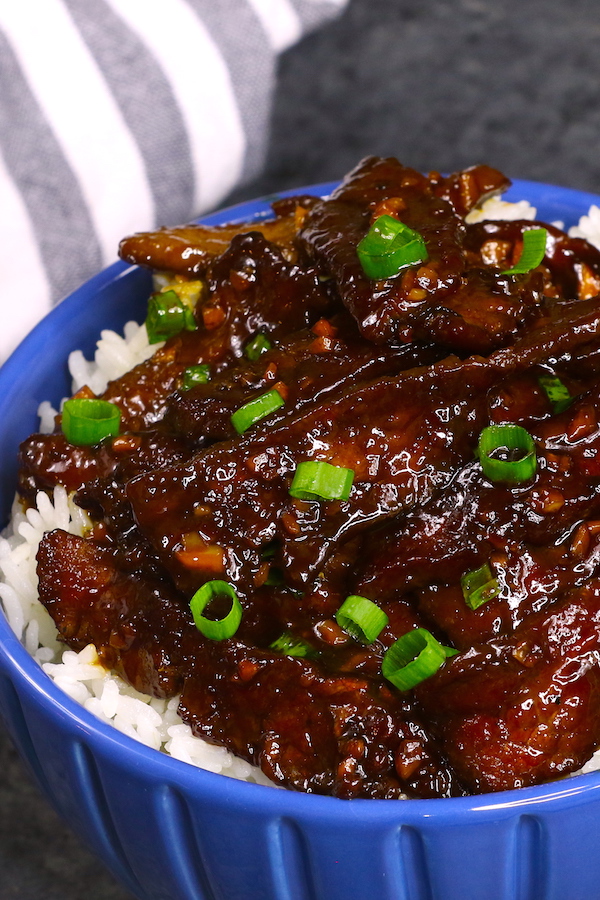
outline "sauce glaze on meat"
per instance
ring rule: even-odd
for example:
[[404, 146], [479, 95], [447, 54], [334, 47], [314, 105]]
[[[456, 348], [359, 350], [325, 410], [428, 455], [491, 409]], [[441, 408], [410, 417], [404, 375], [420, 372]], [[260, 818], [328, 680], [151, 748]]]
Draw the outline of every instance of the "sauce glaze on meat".
[[[91, 515], [95, 528], [83, 539], [58, 530], [45, 535], [38, 554], [39, 594], [67, 645], [79, 650], [93, 641], [103, 661], [141, 691], [165, 698], [181, 692], [180, 713], [196, 733], [259, 765], [277, 783], [301, 791], [376, 798], [453, 796], [530, 785], [577, 770], [600, 744], [600, 363], [600, 251], [551, 227], [543, 264], [523, 276], [502, 274], [518, 258], [529, 221], [467, 223], [466, 214], [486, 197], [509, 186], [506, 177], [483, 165], [450, 176], [422, 175], [392, 159], [367, 158], [328, 199], [300, 197], [275, 203], [272, 221], [217, 229], [190, 226], [128, 237], [121, 245], [122, 258], [199, 284], [195, 329], [173, 337], [147, 361], [110, 385], [103, 396], [122, 408], [122, 434], [92, 447], [73, 447], [61, 433], [31, 436], [21, 447], [19, 489], [24, 503], [62, 483]], [[365, 277], [355, 249], [374, 219], [384, 213], [398, 218], [424, 236], [430, 259], [379, 282]], [[525, 426], [537, 442], [538, 470], [528, 482], [512, 486], [488, 481], [473, 453], [485, 425], [509, 422]], [[380, 674], [383, 655], [398, 637], [420, 626], [459, 652], [412, 691], [400, 692]], [[194, 626], [188, 600], [202, 584], [217, 577], [233, 584], [243, 605], [242, 623], [232, 639], [207, 640]], [[313, 458], [355, 470], [349, 499], [323, 502], [293, 499], [288, 491], [297, 464]], [[349, 594], [365, 595], [386, 611], [390, 621], [375, 642], [365, 647], [339, 628], [334, 615]], [[231, 424], [232, 412], [275, 385], [286, 404], [238, 437]], [[488, 562], [499, 582], [499, 595], [473, 611], [465, 604], [460, 576]], [[543, 373], [558, 373], [574, 400], [557, 415], [539, 383]], [[285, 632], [309, 643], [313, 652], [301, 659], [269, 648]], [[210, 364], [210, 382], [183, 391], [182, 374], [189, 365]], [[243, 348], [257, 332], [270, 337], [271, 349], [249, 361]]]

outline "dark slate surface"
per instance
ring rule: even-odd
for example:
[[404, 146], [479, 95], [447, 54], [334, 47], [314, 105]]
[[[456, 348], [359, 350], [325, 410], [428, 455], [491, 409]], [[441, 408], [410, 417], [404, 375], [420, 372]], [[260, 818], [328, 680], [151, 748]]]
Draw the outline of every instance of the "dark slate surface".
[[[231, 197], [232, 202], [280, 189], [338, 178], [367, 153], [396, 155], [406, 164], [422, 169], [450, 170], [485, 160], [515, 177], [546, 181], [600, 192], [600, 10], [596, 0], [408, 0], [353, 0], [342, 18], [289, 51], [282, 60], [269, 155], [264, 176]], [[0, 733], [0, 900], [125, 900], [128, 896], [60, 821], [38, 794], [20, 764], [5, 734]]]

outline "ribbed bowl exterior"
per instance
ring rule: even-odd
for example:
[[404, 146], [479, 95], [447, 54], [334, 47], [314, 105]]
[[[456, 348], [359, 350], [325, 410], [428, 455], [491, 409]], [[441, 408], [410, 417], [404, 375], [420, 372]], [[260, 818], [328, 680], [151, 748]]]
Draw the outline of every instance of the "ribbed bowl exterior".
[[[0, 615], [0, 713], [31, 772], [52, 805], [127, 888], [141, 900], [517, 900], [579, 900], [600, 897], [600, 855], [597, 848], [600, 825], [600, 775], [581, 776], [533, 789], [479, 797], [428, 801], [342, 801], [246, 784], [199, 770], [148, 749], [95, 719], [62, 693], [27, 654]], [[129, 318], [142, 316], [149, 283], [146, 273], [117, 264], [76, 292], [37, 327], [0, 371], [0, 499], [5, 521], [14, 492], [17, 444], [36, 427], [35, 412], [40, 399], [57, 399], [68, 392], [68, 377], [59, 363], [77, 346], [89, 352], [102, 327], [119, 327]], [[572, 222], [599, 198], [568, 190], [521, 182], [511, 192], [536, 204], [541, 218]], [[265, 211], [265, 204], [257, 201], [211, 217], [211, 222], [241, 220]]]

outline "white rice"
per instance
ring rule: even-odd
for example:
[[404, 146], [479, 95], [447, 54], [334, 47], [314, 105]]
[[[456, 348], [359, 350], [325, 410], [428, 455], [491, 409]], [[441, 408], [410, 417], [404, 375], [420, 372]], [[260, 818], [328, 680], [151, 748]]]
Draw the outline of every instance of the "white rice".
[[577, 226], [574, 226], [569, 229], [569, 236], [583, 238], [598, 248], [600, 248], [600, 208], [596, 205], [592, 205], [587, 215], [582, 216]]
[[489, 220], [507, 220], [512, 221], [520, 219], [533, 220], [536, 216], [536, 208], [532, 206], [529, 202], [524, 200], [514, 203], [507, 202], [496, 196], [492, 196], [470, 212], [465, 216], [465, 221], [470, 224], [476, 223]]
[[[506, 220], [513, 221], [518, 219], [535, 220], [537, 213], [537, 209], [525, 200], [514, 203], [507, 202], [498, 197], [491, 197], [470, 212], [466, 217], [466, 221], [471, 224], [489, 220]], [[600, 207], [592, 205], [587, 214], [581, 217], [577, 225], [571, 227], [567, 232], [570, 237], [583, 238], [600, 250]], [[561, 230], [564, 226], [562, 222], [553, 222]]]
[[160, 347], [164, 346], [164, 342], [149, 344], [145, 326], [130, 320], [124, 327], [124, 333], [122, 337], [113, 331], [105, 330], [101, 332], [101, 338], [98, 342], [94, 360], [88, 363], [81, 351], [74, 351], [68, 357], [69, 370], [73, 380], [73, 394], [86, 385], [98, 395], [103, 394], [109, 381], [119, 378], [138, 364], [151, 357]]
[[[36, 554], [44, 532], [58, 528], [82, 536], [91, 525], [86, 513], [77, 507], [62, 487], [55, 487], [52, 500], [41, 491], [37, 496], [37, 506], [24, 512], [16, 499], [11, 521], [0, 540], [0, 604], [14, 633], [48, 676], [67, 694], [104, 722], [146, 745], [190, 764], [231, 777], [273, 786], [261, 770], [236, 757], [227, 750], [195, 737], [177, 713], [179, 698], [161, 700], [139, 693], [101, 665], [95, 647], [90, 645], [78, 653], [64, 648], [57, 638], [57, 632], [51, 617], [39, 601], [37, 593]], [[88, 362], [79, 350], [69, 354], [69, 365], [73, 394], [87, 384], [97, 395], [103, 393], [109, 381], [117, 378], [152, 355], [160, 345], [148, 343], [145, 326], [128, 321], [121, 336], [112, 331], [102, 331], [94, 359]], [[466, 217], [470, 223], [490, 219], [534, 219], [537, 211], [526, 201], [510, 203], [492, 197]], [[574, 237], [584, 237], [600, 249], [600, 208], [593, 206], [568, 233]], [[48, 401], [39, 407], [41, 433], [52, 433], [57, 412]], [[600, 768], [600, 750], [584, 765], [582, 773]]]

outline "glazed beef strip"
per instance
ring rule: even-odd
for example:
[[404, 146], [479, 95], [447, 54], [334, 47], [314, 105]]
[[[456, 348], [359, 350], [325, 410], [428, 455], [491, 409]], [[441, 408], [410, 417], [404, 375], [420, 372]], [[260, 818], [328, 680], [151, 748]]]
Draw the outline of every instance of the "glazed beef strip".
[[[191, 613], [167, 582], [125, 575], [120, 566], [121, 551], [56, 530], [44, 536], [38, 556], [40, 597], [54, 619], [62, 639], [78, 650], [93, 641], [103, 662], [139, 690], [160, 697], [172, 696], [183, 688], [179, 712], [197, 733], [225, 746], [262, 769], [274, 781], [291, 788], [349, 798], [354, 796], [392, 798], [411, 792], [424, 796], [447, 796], [464, 792], [405, 699], [398, 697], [381, 678], [380, 669], [382, 647], [360, 650], [371, 661], [367, 675], [351, 667], [356, 650], [326, 648], [318, 660], [305, 660], [258, 648], [280, 633], [286, 610], [280, 612], [273, 591], [257, 591], [236, 639], [218, 643], [205, 640], [193, 624]], [[419, 620], [407, 613], [401, 627], [414, 627]]]
[[[199, 445], [234, 438], [237, 434], [231, 419], [232, 415], [244, 405], [274, 388], [280, 392], [286, 404], [269, 415], [267, 428], [271, 429], [291, 414], [296, 415], [306, 407], [318, 405], [333, 395], [344, 392], [348, 383], [357, 384], [440, 360], [445, 354], [441, 347], [413, 344], [398, 348], [379, 347], [363, 340], [349, 316], [339, 315], [330, 320], [320, 319], [311, 330], [305, 329], [279, 341], [256, 361], [242, 359], [209, 381], [186, 390], [177, 390], [169, 397], [164, 425], [169, 429], [194, 441]], [[254, 427], [255, 432], [262, 426], [259, 421]]]
[[[473, 643], [513, 631], [526, 618], [543, 607], [556, 592], [581, 585], [592, 576], [600, 560], [600, 547], [597, 536], [600, 531], [600, 470], [597, 461], [600, 445], [600, 393], [596, 387], [560, 414], [527, 426], [537, 438], [538, 471], [535, 478], [517, 486], [488, 482], [478, 462], [469, 463], [447, 488], [425, 505], [409, 512], [405, 517], [366, 535], [355, 591], [378, 602], [410, 595], [425, 619], [443, 632], [455, 646], [466, 649]], [[461, 587], [461, 577], [487, 563], [498, 580], [500, 594], [473, 611], [467, 604]]]
[[[50, 492], [58, 483], [77, 493], [77, 503], [91, 513], [96, 522], [101, 522], [115, 541], [125, 541], [131, 554], [146, 553], [149, 545], [136, 528], [124, 490], [125, 483], [141, 473], [164, 468], [190, 458], [194, 447], [236, 435], [231, 416], [236, 410], [275, 385], [286, 396], [285, 406], [269, 416], [268, 428], [290, 414], [290, 406], [296, 413], [305, 406], [316, 406], [328, 395], [343, 391], [350, 376], [356, 385], [383, 373], [395, 373], [417, 362], [421, 364], [438, 359], [441, 351], [433, 346], [415, 345], [396, 349], [378, 348], [368, 344], [359, 336], [353, 323], [347, 316], [335, 316], [331, 323], [320, 319], [314, 330], [304, 330], [276, 343], [277, 347], [252, 363], [243, 357], [208, 383], [186, 391], [177, 391], [169, 398], [166, 418], [157, 423], [159, 430], [124, 434], [91, 447], [81, 447], [69, 443], [61, 432], [31, 436], [20, 447], [19, 489], [22, 496], [33, 502], [38, 490]], [[253, 432], [261, 430], [258, 422]]]
[[[472, 453], [485, 418], [485, 400], [473, 402], [472, 397], [482, 396], [498, 374], [480, 361], [448, 361], [412, 371], [393, 379], [381, 379], [346, 394], [259, 435], [211, 446], [185, 465], [142, 476], [128, 483], [127, 490], [139, 527], [149, 539], [180, 586], [188, 590], [198, 585], [199, 573], [182, 567], [177, 554], [185, 547], [187, 534], [199, 534], [207, 545], [219, 547], [222, 555], [221, 573], [247, 593], [262, 563], [261, 548], [277, 538], [281, 546], [281, 561], [291, 584], [301, 587], [312, 581], [336, 543], [361, 529], [431, 496], [433, 490], [443, 486]], [[354, 485], [349, 500], [324, 503], [295, 500], [288, 493], [297, 463], [312, 457], [355, 470]]]
[[112, 478], [123, 484], [138, 474], [158, 469], [190, 457], [188, 442], [180, 436], [152, 430], [132, 434], [122, 434], [109, 438], [94, 446], [78, 446], [70, 443], [61, 431], [50, 434], [34, 434], [21, 444], [19, 459], [19, 491], [22, 497], [33, 503], [37, 491], [42, 490], [50, 493], [56, 485], [62, 485], [70, 492], [75, 492], [98, 480]]
[[241, 756], [257, 764], [275, 782], [303, 791], [332, 794], [339, 797], [397, 798], [403, 793], [442, 797], [464, 792], [411, 710], [410, 705], [389, 689], [381, 679], [374, 681], [356, 674], [335, 673], [307, 660], [255, 651], [232, 639], [224, 648], [207, 647], [207, 653], [197, 660], [191, 675], [186, 679], [180, 705], [181, 714], [197, 734], [224, 744]]
[[293, 262], [297, 257], [296, 239], [298, 228], [308, 208], [315, 202], [316, 198], [304, 195], [285, 199], [274, 205], [275, 219], [257, 220], [251, 223], [231, 224], [219, 226], [210, 226], [193, 224], [168, 228], [162, 228], [157, 231], [137, 233], [122, 240], [119, 249], [120, 258], [131, 263], [145, 266], [155, 270], [195, 277], [204, 273], [212, 261], [223, 254], [238, 235], [251, 232], [261, 234], [271, 243], [277, 245], [287, 260]]
[[473, 646], [466, 652], [456, 657], [416, 689], [415, 694], [426, 715], [429, 726], [438, 737], [459, 778], [472, 792], [497, 791], [526, 786], [566, 774], [580, 768], [597, 747], [600, 722], [600, 583], [593, 578], [584, 587], [567, 595], [528, 619], [508, 637]]
[[497, 170], [484, 164], [479, 164], [445, 177], [436, 172], [429, 172], [428, 180], [435, 195], [451, 203], [454, 208], [460, 215], [465, 216], [473, 209], [487, 199], [508, 189], [511, 184], [510, 179]]
[[[111, 384], [105, 398], [122, 391], [126, 408], [130, 402], [155, 420], [163, 435], [150, 431], [85, 448], [70, 444], [61, 432], [50, 435], [33, 435], [20, 446], [19, 492], [32, 501], [36, 490], [50, 490], [59, 483], [72, 492], [110, 474], [127, 457], [126, 479], [134, 478], [138, 449], [141, 471], [164, 467], [185, 456], [185, 447], [205, 435], [215, 440], [233, 434], [228, 416], [258, 390], [284, 375], [288, 402], [277, 416], [289, 415], [296, 402], [318, 403], [320, 395], [336, 389], [340, 383], [340, 373], [353, 371], [363, 377], [385, 371], [398, 371], [435, 361], [444, 350], [433, 345], [412, 344], [398, 349], [376, 348], [358, 338], [344, 316], [337, 315], [330, 323], [322, 321], [328, 332], [319, 335], [321, 320], [316, 323], [316, 331], [298, 332], [277, 342], [277, 347], [252, 364], [243, 357], [232, 361], [228, 370], [215, 376], [214, 382], [174, 396], [181, 405], [181, 414], [166, 389], [180, 382], [181, 374], [171, 381], [161, 370], [165, 355], [175, 356], [169, 349], [194, 338], [195, 333], [184, 332], [136, 369], [140, 384], [129, 374]], [[596, 298], [584, 301], [551, 303], [544, 317], [511, 347], [495, 354], [491, 361], [501, 370], [534, 365], [543, 358], [561, 364], [568, 374], [567, 381], [580, 387], [584, 381], [573, 377], [573, 365], [583, 369], [583, 380], [599, 376], [596, 346], [585, 341], [596, 333], [600, 320]], [[523, 414], [507, 394], [493, 402], [505, 405], [504, 419], [491, 411], [491, 417], [498, 421], [520, 421]], [[549, 409], [538, 388], [537, 398], [527, 397], [526, 407], [531, 415], [532, 403], [541, 403], [545, 415]], [[143, 416], [125, 414], [123, 425], [133, 432]], [[159, 419], [156, 399], [169, 414]], [[178, 432], [170, 451], [168, 432]], [[210, 335], [200, 334], [200, 340], [210, 345]], [[220, 349], [222, 335], [213, 337]], [[180, 373], [183, 366], [181, 359], [175, 364]], [[271, 359], [278, 368], [272, 371]], [[262, 427], [270, 427], [271, 418]]]
[[189, 613], [167, 581], [154, 580], [147, 575], [144, 579], [126, 575], [118, 567], [114, 548], [100, 546], [94, 541], [77, 537], [58, 529], [44, 536], [38, 553], [39, 597], [53, 618], [62, 639], [77, 651], [94, 642], [103, 665], [116, 671], [139, 691], [159, 697], [171, 697], [181, 690], [184, 674], [185, 647], [197, 645], [199, 635]]
[[215, 373], [230, 365], [242, 355], [245, 342], [259, 332], [279, 337], [313, 324], [323, 315], [330, 313], [336, 304], [326, 284], [320, 281], [318, 273], [312, 268], [299, 266], [286, 260], [278, 247], [257, 232], [236, 235], [223, 254], [211, 262], [206, 273], [206, 287], [201, 293], [195, 311], [198, 328], [194, 331], [184, 331], [173, 337], [148, 360], [109, 384], [102, 398], [118, 405], [122, 412], [122, 428], [130, 430], [153, 427], [164, 416], [167, 398], [180, 384], [185, 369], [193, 365], [208, 364]]
[[[499, 269], [471, 263], [465, 247], [466, 229], [462, 215], [464, 202], [456, 209], [451, 201], [457, 193], [452, 190], [438, 190], [439, 184], [393, 159], [366, 158], [329, 198], [317, 203], [307, 216], [301, 232], [309, 253], [331, 274], [343, 301], [355, 318], [365, 337], [377, 343], [393, 341], [434, 340], [460, 353], [487, 353], [507, 343], [525, 323], [536, 316], [542, 282], [536, 273], [516, 278], [502, 274]], [[364, 273], [356, 249], [374, 219], [383, 214], [395, 216], [424, 237], [429, 257], [420, 267], [412, 266], [392, 278], [372, 282]], [[497, 172], [497, 189], [507, 187], [506, 180]], [[467, 201], [474, 204], [481, 198], [475, 193]]]
[[551, 224], [527, 220], [489, 221], [467, 225], [464, 244], [466, 249], [476, 253], [484, 264], [505, 268], [513, 264], [524, 233], [528, 229], [544, 227], [548, 233], [543, 264], [550, 276], [551, 282], [545, 285], [545, 294], [555, 297], [557, 290], [563, 298], [587, 299], [600, 293], [600, 250], [581, 238], [568, 237], [564, 232]]
[[[353, 389], [343, 396], [258, 435], [213, 445], [185, 464], [138, 477], [126, 486], [137, 523], [179, 585], [189, 591], [199, 585], [202, 574], [181, 564], [180, 555], [190, 537], [214, 548], [218, 570], [245, 592], [250, 591], [262, 563], [262, 547], [277, 538], [279, 545], [279, 561], [292, 585], [302, 588], [314, 581], [319, 569], [338, 544], [367, 527], [427, 501], [434, 492], [445, 486], [474, 453], [479, 433], [488, 420], [486, 392], [511, 371], [542, 362], [554, 348], [572, 349], [600, 327], [600, 312], [594, 308], [584, 316], [573, 319], [565, 332], [565, 320], [549, 323], [486, 361], [472, 358], [463, 362], [450, 358], [442, 362]], [[355, 471], [354, 485], [348, 500], [325, 503], [295, 500], [288, 493], [297, 463], [312, 457]]]

